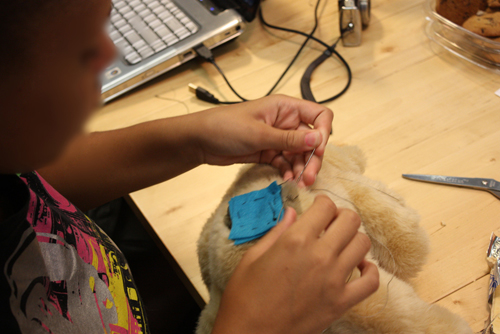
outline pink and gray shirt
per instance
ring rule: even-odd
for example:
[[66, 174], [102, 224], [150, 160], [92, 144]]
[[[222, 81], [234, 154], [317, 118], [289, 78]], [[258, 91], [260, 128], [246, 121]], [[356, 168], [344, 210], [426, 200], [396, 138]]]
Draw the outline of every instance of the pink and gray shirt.
[[134, 283], [129, 267], [122, 253], [108, 236], [92, 221], [56, 191], [36, 172], [21, 174], [18, 189], [23, 195], [24, 203], [21, 210], [0, 223], [0, 263], [2, 271], [0, 278], [0, 331], [10, 333], [114, 333], [118, 334], [131, 333], [150, 333], [143, 305]]

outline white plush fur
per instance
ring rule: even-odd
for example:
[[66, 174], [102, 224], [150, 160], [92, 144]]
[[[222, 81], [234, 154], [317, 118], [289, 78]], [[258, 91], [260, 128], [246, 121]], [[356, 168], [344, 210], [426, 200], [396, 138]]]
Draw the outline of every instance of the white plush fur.
[[[333, 323], [324, 333], [353, 334], [371, 333], [376, 334], [469, 334], [473, 333], [465, 321], [458, 316], [439, 306], [426, 303], [417, 296], [409, 280], [420, 271], [429, 251], [429, 241], [426, 233], [419, 225], [419, 215], [412, 209], [408, 208], [402, 198], [382, 184], [369, 179], [362, 175], [365, 167], [365, 159], [362, 153], [357, 147], [328, 145], [323, 165], [314, 185], [309, 189], [298, 189], [293, 182], [288, 182], [283, 185], [282, 196], [287, 206], [294, 207], [299, 215], [312, 204], [314, 197], [321, 193], [328, 195], [339, 207], [352, 209], [361, 216], [362, 224], [360, 230], [367, 234], [373, 242], [368, 258], [378, 265], [380, 274], [380, 286], [376, 293], [350, 310], [341, 318]], [[198, 253], [203, 279], [210, 292], [210, 301], [201, 313], [196, 334], [210, 334], [217, 313], [222, 293], [232, 273], [245, 251], [256, 242], [251, 242], [238, 246], [228, 239], [231, 224], [228, 212], [228, 200], [235, 196], [267, 187], [273, 181], [283, 182], [276, 170], [270, 166], [257, 165], [245, 168], [223, 198], [221, 203], [204, 227], [198, 243]], [[351, 280], [359, 276], [359, 271], [354, 271]], [[389, 286], [386, 284], [393, 278]]]

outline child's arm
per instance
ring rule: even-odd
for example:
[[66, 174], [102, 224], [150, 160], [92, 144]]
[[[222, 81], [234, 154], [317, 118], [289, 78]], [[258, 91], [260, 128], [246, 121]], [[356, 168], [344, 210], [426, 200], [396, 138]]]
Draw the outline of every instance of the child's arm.
[[[254, 162], [271, 164], [279, 169], [286, 178], [296, 176], [304, 167], [304, 152], [308, 152], [317, 147], [315, 154], [302, 178], [306, 184], [312, 184], [319, 169], [331, 127], [333, 113], [328, 109], [310, 102], [282, 96], [273, 96], [267, 98], [229, 107], [221, 107], [190, 115], [153, 121], [118, 130], [83, 135], [70, 144], [63, 156], [49, 166], [38, 171], [58, 190], [81, 209], [88, 209], [129, 193], [174, 177], [204, 163], [218, 165]], [[316, 131], [309, 130], [306, 125], [313, 125]]]

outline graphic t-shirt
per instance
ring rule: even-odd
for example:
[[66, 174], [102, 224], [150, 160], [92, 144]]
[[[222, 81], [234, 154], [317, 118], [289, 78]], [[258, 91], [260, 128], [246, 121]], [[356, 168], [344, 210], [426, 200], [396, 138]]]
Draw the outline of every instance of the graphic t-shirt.
[[144, 308], [125, 258], [113, 241], [91, 220], [50, 186], [39, 174], [33, 172], [15, 176], [2, 176], [4, 186], [6, 178], [10, 178], [7, 183], [12, 184], [17, 182], [17, 191], [11, 195], [25, 200], [18, 211], [0, 223], [0, 333], [52, 333], [56, 334], [69, 333], [149, 333]]

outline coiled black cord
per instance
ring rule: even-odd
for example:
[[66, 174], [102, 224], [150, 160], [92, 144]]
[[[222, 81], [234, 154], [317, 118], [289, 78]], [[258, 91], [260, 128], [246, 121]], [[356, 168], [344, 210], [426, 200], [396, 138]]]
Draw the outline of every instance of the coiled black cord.
[[[266, 22], [263, 16], [262, 9], [259, 9], [259, 18], [263, 25], [269, 28], [298, 34], [306, 37], [306, 38], [287, 67], [276, 82], [267, 93], [265, 96], [269, 96], [273, 92], [294, 63], [308, 42], [312, 39], [326, 48], [326, 49], [306, 70], [301, 80], [301, 92], [304, 99], [319, 103], [324, 103], [332, 101], [338, 98], [346, 92], [352, 81], [352, 72], [347, 62], [335, 49], [340, 37], [331, 46], [319, 39], [313, 36], [318, 26], [318, 9], [321, 0], [318, 0], [315, 5], [314, 18], [315, 23], [313, 29], [309, 34], [296, 30], [273, 25]], [[333, 96], [324, 100], [318, 102], [313, 95], [310, 86], [311, 75], [316, 68], [328, 58], [334, 55], [343, 63], [347, 71], [348, 77], [346, 85], [340, 92]], [[189, 89], [200, 99], [213, 104], [234, 104], [243, 102], [248, 100], [240, 95], [232, 86], [222, 70], [216, 63], [212, 53], [205, 45], [200, 45], [194, 49], [198, 55], [214, 65], [232, 91], [242, 101], [221, 101], [205, 89], [190, 84]]]

